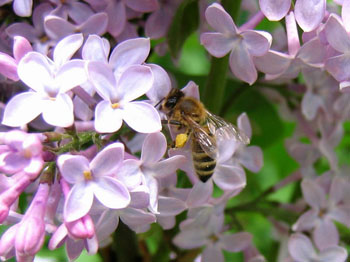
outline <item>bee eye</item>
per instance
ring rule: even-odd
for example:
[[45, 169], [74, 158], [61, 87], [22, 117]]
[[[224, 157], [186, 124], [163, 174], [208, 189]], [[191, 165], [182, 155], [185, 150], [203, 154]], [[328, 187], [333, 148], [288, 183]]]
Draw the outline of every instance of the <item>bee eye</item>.
[[177, 98], [176, 97], [172, 97], [170, 98], [166, 101], [165, 106], [168, 108], [172, 108], [176, 105], [177, 101]]

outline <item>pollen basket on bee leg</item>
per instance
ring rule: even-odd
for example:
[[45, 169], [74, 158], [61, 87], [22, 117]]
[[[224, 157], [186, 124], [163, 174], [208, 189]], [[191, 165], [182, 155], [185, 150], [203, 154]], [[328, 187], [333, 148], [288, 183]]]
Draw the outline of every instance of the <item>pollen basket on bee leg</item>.
[[188, 139], [188, 135], [184, 133], [182, 134], [178, 134], [176, 137], [175, 142], [175, 146], [176, 148], [180, 148], [184, 147], [184, 146], [186, 143]]

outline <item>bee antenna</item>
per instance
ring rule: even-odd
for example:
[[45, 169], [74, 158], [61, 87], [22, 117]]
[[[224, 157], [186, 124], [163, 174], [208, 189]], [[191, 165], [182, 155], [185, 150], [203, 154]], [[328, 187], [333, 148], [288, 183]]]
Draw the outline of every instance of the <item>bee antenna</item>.
[[153, 107], [157, 108], [159, 105], [165, 98], [163, 98]]

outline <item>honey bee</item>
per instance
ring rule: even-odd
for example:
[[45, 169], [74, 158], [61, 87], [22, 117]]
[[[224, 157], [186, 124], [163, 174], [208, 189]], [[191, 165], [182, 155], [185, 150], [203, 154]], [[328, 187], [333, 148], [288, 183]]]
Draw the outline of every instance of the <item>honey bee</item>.
[[233, 125], [220, 117], [213, 114], [206, 110], [203, 104], [198, 100], [193, 97], [187, 96], [179, 89], [173, 88], [166, 97], [159, 102], [161, 111], [167, 116], [167, 124], [178, 126], [178, 130], [184, 130], [184, 132], [177, 135], [175, 139], [175, 148], [180, 148], [184, 146], [189, 139], [191, 141], [192, 157], [195, 172], [202, 182], [206, 182], [213, 174], [216, 166], [217, 152], [217, 141], [221, 139], [234, 139], [248, 145], [250, 140], [244, 133], [240, 131]]

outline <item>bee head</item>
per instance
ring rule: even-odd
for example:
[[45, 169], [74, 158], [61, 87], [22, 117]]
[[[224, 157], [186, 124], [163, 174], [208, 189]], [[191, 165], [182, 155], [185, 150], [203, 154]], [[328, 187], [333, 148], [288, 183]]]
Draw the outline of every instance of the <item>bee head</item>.
[[185, 95], [182, 91], [176, 88], [172, 88], [168, 95], [159, 102], [158, 104], [161, 103], [159, 110], [164, 111], [162, 112], [167, 113], [171, 111], [176, 105], [180, 100], [180, 99], [184, 97]]

